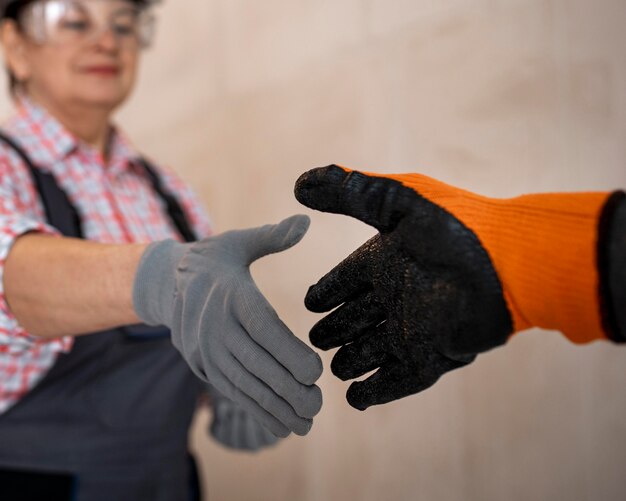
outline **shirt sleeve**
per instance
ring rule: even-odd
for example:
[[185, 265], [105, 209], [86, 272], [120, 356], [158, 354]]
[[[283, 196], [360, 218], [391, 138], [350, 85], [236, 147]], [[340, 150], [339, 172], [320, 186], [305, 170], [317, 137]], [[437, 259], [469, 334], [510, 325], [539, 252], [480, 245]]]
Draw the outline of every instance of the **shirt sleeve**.
[[38, 232], [51, 235], [58, 235], [58, 231], [45, 223], [43, 216], [43, 210], [34, 192], [28, 171], [15, 156], [5, 151], [0, 151], [0, 352], [4, 353], [19, 354], [45, 344], [48, 350], [59, 351], [69, 351], [72, 344], [72, 338], [44, 339], [30, 335], [19, 323], [11, 311], [5, 297], [4, 284], [4, 265], [11, 249], [17, 238], [29, 232]]
[[192, 188], [170, 169], [160, 167], [159, 172], [161, 175], [164, 186], [180, 203], [193, 228], [195, 233], [199, 239], [206, 238], [214, 234], [213, 225], [207, 211], [197, 195]]

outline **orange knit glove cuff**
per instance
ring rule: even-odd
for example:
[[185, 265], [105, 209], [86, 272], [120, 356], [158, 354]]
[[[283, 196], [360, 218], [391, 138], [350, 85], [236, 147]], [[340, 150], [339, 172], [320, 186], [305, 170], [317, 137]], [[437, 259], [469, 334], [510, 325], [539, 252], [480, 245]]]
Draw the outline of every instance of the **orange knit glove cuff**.
[[514, 332], [534, 327], [558, 330], [575, 343], [583, 343], [606, 338], [600, 311], [598, 260], [598, 228], [601, 212], [611, 193], [562, 193], [525, 195], [509, 199], [494, 199], [467, 192], [420, 174], [386, 175], [367, 173], [371, 176], [384, 177], [398, 181], [449, 212], [475, 233], [489, 255], [502, 283], [505, 298], [513, 320]]

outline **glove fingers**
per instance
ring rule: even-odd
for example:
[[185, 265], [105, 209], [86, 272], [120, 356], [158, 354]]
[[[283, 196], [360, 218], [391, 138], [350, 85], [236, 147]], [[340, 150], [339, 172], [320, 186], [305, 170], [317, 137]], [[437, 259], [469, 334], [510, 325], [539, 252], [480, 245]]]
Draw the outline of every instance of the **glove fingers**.
[[272, 434], [263, 426], [259, 423], [250, 415], [246, 413], [242, 413], [242, 435], [244, 438], [240, 448], [253, 452], [275, 444], [279, 439]]
[[356, 171], [348, 171], [335, 165], [313, 169], [303, 174], [297, 181], [295, 187], [295, 195], [298, 201], [307, 207], [321, 211], [351, 216], [383, 232], [391, 231], [404, 214], [404, 198], [398, 194], [404, 189], [401, 183], [387, 178], [369, 176]]
[[[228, 413], [228, 417], [225, 416], [219, 417], [215, 414], [211, 427], [211, 433], [214, 439], [226, 447], [238, 448], [237, 443], [237, 414], [230, 411]], [[233, 407], [236, 404], [232, 404]]]
[[214, 409], [213, 419], [211, 423], [210, 428], [211, 435], [221, 442], [220, 438], [223, 433], [223, 419], [218, 417]]
[[277, 437], [287, 437], [290, 433], [290, 429], [265, 409], [259, 405], [259, 403], [232, 383], [227, 377], [218, 370], [213, 370], [211, 376], [211, 382], [224, 396], [240, 406], [244, 410], [248, 412], [256, 418], [261, 423], [274, 433]]
[[318, 283], [310, 287], [305, 298], [305, 305], [308, 310], [318, 313], [326, 312], [372, 288], [371, 283], [371, 274], [369, 270], [372, 259], [372, 247], [378, 245], [379, 237], [374, 237], [359, 248], [318, 281]]
[[242, 413], [241, 418], [241, 422], [239, 448], [241, 450], [246, 450], [251, 452], [255, 452], [261, 449], [273, 445], [279, 440], [269, 432], [250, 415]]
[[262, 448], [270, 446], [277, 442], [278, 438], [270, 432], [251, 415], [238, 405], [222, 396], [214, 402], [213, 409], [213, 418], [210, 429], [211, 434], [216, 441], [226, 447], [238, 450], [256, 451]]
[[213, 419], [211, 425], [211, 432], [213, 436], [217, 438], [225, 436], [226, 430], [225, 424], [230, 422], [232, 418], [232, 410], [235, 404], [230, 401], [226, 402], [224, 397], [222, 397], [223, 401], [214, 403], [213, 408]]
[[241, 329], [232, 332], [226, 342], [233, 355], [248, 371], [266, 384], [277, 394], [285, 399], [293, 408], [298, 416], [308, 418], [314, 417], [322, 407], [322, 397], [321, 390], [316, 386], [304, 385], [297, 381], [292, 374], [262, 347], [252, 340], [248, 333]]
[[234, 410], [232, 414], [230, 423], [225, 426], [228, 430], [228, 437], [229, 443], [233, 447], [237, 449], [241, 449], [246, 443], [246, 438], [244, 434], [244, 428], [245, 424], [243, 416], [243, 411], [239, 409], [240, 410]]
[[332, 312], [314, 325], [310, 332], [310, 341], [315, 347], [325, 350], [338, 347], [359, 338], [364, 332], [380, 323], [384, 318], [385, 313], [380, 302], [374, 294], [370, 292], [362, 297], [346, 303], [336, 310]]
[[254, 425], [249, 416], [241, 415], [241, 443], [240, 448], [246, 450], [250, 451], [254, 451], [258, 450], [261, 446], [257, 431], [254, 429]]
[[389, 360], [389, 356], [384, 350], [386, 330], [383, 328], [370, 330], [368, 335], [340, 348], [334, 357], [331, 363], [331, 369], [333, 374], [344, 381], [360, 377], [369, 372], [376, 369], [384, 364]]
[[266, 447], [275, 445], [280, 439], [273, 434], [265, 427], [260, 424], [259, 425], [261, 428], [261, 441], [262, 445]]
[[312, 385], [321, 376], [323, 369], [320, 357], [302, 341], [294, 335], [278, 316], [273, 308], [254, 284], [250, 282], [249, 286], [239, 293], [243, 298], [239, 303], [239, 318], [242, 326], [253, 340], [263, 348], [294, 376], [296, 380], [305, 385]]
[[305, 215], [294, 215], [275, 225], [267, 225], [260, 227], [241, 231], [238, 236], [241, 239], [240, 246], [246, 251], [247, 265], [262, 257], [267, 255], [284, 251], [294, 246], [299, 243], [307, 232], [310, 225], [310, 218]]
[[450, 371], [470, 363], [452, 360], [436, 352], [431, 351], [425, 353], [421, 366], [416, 369], [401, 362], [389, 363], [383, 366], [375, 373], [364, 381], [352, 383], [347, 392], [347, 400], [350, 405], [360, 410], [364, 410], [370, 406], [384, 404], [422, 391], [434, 385], [442, 375]]
[[385, 365], [370, 377], [361, 382], [355, 382], [350, 385], [346, 395], [348, 403], [353, 407], [359, 410], [364, 410], [371, 406], [383, 404], [406, 396], [414, 392], [407, 389], [406, 381], [410, 378], [406, 368], [395, 365]]
[[287, 428], [297, 434], [303, 436], [309, 432], [312, 425], [312, 419], [304, 418], [297, 415], [291, 405], [278, 395], [269, 387], [259, 379], [248, 371], [235, 357], [229, 354], [219, 358], [219, 362], [220, 368], [224, 373], [236, 387], [240, 388], [262, 408], [268, 412]]

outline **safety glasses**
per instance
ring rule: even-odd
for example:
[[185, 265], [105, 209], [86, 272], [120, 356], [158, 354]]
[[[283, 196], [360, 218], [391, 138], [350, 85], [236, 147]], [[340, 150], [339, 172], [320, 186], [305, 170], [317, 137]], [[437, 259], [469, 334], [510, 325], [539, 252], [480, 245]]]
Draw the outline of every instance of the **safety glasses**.
[[128, 0], [38, 0], [25, 7], [19, 21], [23, 30], [37, 43], [60, 46], [88, 44], [96, 40], [108, 31], [112, 33], [120, 47], [129, 48], [148, 48], [153, 41], [155, 29], [155, 19], [149, 8], [139, 6]]

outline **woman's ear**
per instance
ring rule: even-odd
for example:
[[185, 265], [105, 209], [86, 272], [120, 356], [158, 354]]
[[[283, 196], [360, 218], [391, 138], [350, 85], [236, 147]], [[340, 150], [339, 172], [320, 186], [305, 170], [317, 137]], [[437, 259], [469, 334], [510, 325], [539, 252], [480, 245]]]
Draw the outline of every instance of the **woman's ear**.
[[28, 58], [26, 56], [27, 50], [26, 46], [27, 42], [24, 36], [20, 31], [17, 24], [14, 20], [9, 19], [3, 21], [0, 25], [0, 41], [3, 47], [5, 62], [8, 69], [14, 76], [18, 82], [25, 82], [30, 76], [30, 66]]

